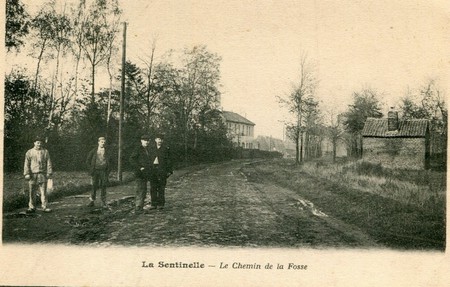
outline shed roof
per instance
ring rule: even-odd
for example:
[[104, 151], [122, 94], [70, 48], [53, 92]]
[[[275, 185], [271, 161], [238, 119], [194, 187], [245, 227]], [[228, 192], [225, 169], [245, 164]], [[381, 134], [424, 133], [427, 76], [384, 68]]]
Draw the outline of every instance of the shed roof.
[[249, 120], [242, 116], [236, 113], [227, 111], [223, 111], [222, 113], [226, 121], [238, 123], [241, 123], [254, 126], [255, 124]]
[[428, 124], [428, 120], [424, 119], [419, 119], [399, 120], [399, 127], [397, 131], [388, 131], [388, 119], [386, 118], [381, 119], [375, 118], [368, 118], [365, 123], [362, 133], [363, 136], [368, 137], [425, 137], [427, 130]]

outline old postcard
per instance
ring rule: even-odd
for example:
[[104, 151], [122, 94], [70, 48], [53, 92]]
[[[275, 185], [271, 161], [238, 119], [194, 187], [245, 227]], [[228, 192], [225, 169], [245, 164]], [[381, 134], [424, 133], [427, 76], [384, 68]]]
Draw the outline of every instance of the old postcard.
[[304, 1], [104, 0], [7, 0], [2, 14], [5, 39], [2, 90], [2, 220], [0, 285], [17, 286], [446, 286], [450, 284], [447, 230], [447, 162], [448, 124], [450, 5], [444, 1]]

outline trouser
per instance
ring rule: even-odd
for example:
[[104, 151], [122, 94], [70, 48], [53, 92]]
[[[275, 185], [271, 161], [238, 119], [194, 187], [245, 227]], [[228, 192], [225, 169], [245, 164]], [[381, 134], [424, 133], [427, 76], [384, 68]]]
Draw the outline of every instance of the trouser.
[[165, 204], [165, 189], [167, 180], [167, 176], [166, 172], [155, 165], [155, 166], [152, 171], [150, 178], [150, 187], [151, 205], [156, 206], [164, 206]]
[[42, 174], [32, 174], [30, 179], [29, 182], [29, 208], [31, 209], [35, 209], [36, 207], [36, 199], [37, 197], [36, 194], [38, 188], [40, 192], [41, 205], [44, 210], [45, 208], [46, 210], [48, 201], [47, 196], [47, 181], [46, 177]]
[[92, 184], [93, 186], [90, 199], [93, 201], [97, 200], [96, 199], [96, 194], [98, 189], [100, 188], [101, 190], [101, 194], [100, 194], [102, 202], [106, 204], [106, 188], [108, 180], [108, 176], [106, 170], [97, 170], [97, 169], [93, 171], [92, 176]]
[[136, 190], [135, 203], [136, 209], [142, 209], [144, 205], [144, 201], [146, 197], [147, 191], [147, 179], [137, 178], [136, 183]]

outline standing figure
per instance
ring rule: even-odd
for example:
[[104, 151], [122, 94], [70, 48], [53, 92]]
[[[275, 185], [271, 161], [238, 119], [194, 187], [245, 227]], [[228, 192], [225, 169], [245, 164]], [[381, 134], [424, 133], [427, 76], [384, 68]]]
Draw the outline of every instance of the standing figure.
[[48, 202], [47, 193], [47, 179], [51, 178], [52, 174], [52, 166], [49, 153], [47, 149], [43, 148], [43, 139], [37, 136], [34, 140], [34, 147], [28, 150], [25, 155], [24, 172], [25, 179], [29, 181], [29, 207], [26, 213], [34, 213], [36, 210], [36, 190], [39, 189], [42, 209], [45, 212], [49, 212], [52, 210], [47, 207]]
[[103, 137], [98, 137], [98, 146], [90, 151], [87, 156], [86, 165], [88, 166], [90, 174], [92, 178], [92, 188], [91, 195], [89, 199], [88, 207], [93, 207], [95, 204], [97, 190], [100, 188], [101, 190], [101, 204], [102, 208], [107, 208], [106, 199], [106, 189], [108, 182], [110, 167], [110, 157], [108, 149], [105, 146], [107, 140]]
[[149, 145], [150, 137], [144, 134], [141, 138], [141, 145], [132, 154], [130, 160], [135, 172], [136, 182], [135, 212], [135, 214], [139, 214], [143, 212], [144, 202], [147, 192], [147, 183], [150, 179], [150, 170], [151, 166]]
[[173, 172], [170, 150], [164, 143], [164, 139], [162, 134], [158, 134], [155, 138], [155, 142], [151, 149], [151, 157], [150, 159], [152, 164], [150, 172], [150, 184], [151, 188], [150, 192], [151, 198], [151, 204], [150, 209], [157, 209], [155, 208], [163, 209], [165, 205], [165, 190], [167, 179]]

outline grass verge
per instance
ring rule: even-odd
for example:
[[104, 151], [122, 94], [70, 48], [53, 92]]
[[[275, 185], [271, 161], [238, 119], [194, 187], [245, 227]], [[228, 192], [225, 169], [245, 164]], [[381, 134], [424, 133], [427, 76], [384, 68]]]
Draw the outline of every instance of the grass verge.
[[359, 162], [347, 163], [339, 165], [328, 163], [307, 163], [300, 166], [295, 166], [292, 161], [280, 160], [252, 164], [248, 169], [243, 171], [251, 181], [258, 182], [268, 181], [295, 191], [304, 198], [313, 202], [322, 211], [327, 214], [359, 228], [381, 244], [391, 248], [399, 249], [432, 250], [445, 250], [445, 174], [438, 175], [423, 171], [424, 174], [442, 180], [430, 181], [419, 181], [415, 178], [403, 176], [408, 171], [393, 171], [381, 169], [378, 175], [368, 174], [360, 166]]
[[[91, 178], [89, 174], [85, 172], [55, 172], [53, 175], [54, 187], [53, 191], [48, 194], [48, 199], [50, 202], [62, 197], [79, 194], [89, 191], [91, 187]], [[29, 199], [28, 194], [28, 182], [24, 179], [22, 174], [17, 173], [12, 174], [4, 174], [3, 183], [3, 212], [9, 212], [16, 209], [26, 207]], [[117, 176], [115, 173], [111, 173], [109, 179], [110, 179], [109, 186], [114, 186], [122, 184], [117, 180]], [[135, 178], [131, 172], [124, 172], [122, 183], [131, 181]]]

